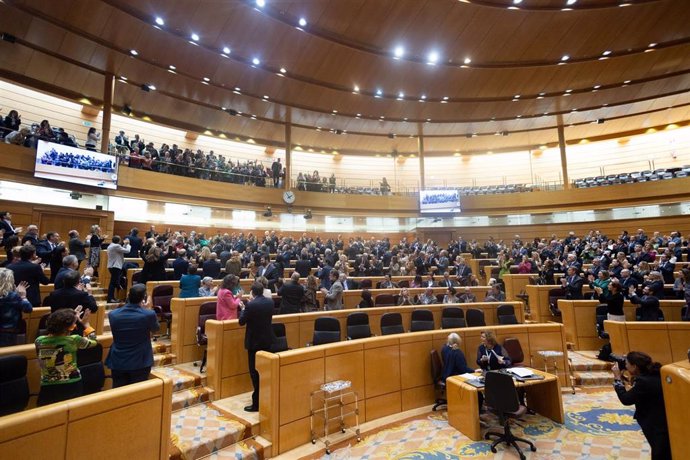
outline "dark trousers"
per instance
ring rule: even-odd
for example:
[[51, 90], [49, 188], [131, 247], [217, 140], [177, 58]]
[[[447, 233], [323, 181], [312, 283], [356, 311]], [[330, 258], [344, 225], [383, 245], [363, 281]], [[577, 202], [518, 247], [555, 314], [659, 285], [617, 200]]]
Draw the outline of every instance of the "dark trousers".
[[121, 284], [121, 279], [122, 269], [120, 268], [111, 267], [109, 270], [111, 276], [110, 281], [108, 288], [108, 292], [107, 299], [108, 301], [115, 298], [114, 297], [116, 289], [120, 290]]
[[671, 451], [668, 431], [655, 426], [641, 428], [651, 448], [651, 456], [652, 460], [666, 460], [671, 459]]
[[117, 370], [113, 369], [111, 372], [113, 383], [113, 388], [115, 388], [148, 380], [151, 371], [151, 367], [147, 367], [142, 369], [132, 370]]
[[258, 409], [259, 397], [259, 374], [255, 366], [255, 360], [256, 354], [258, 350], [248, 350], [248, 362], [249, 372], [253, 387], [254, 390], [252, 394], [252, 407]]
[[42, 406], [59, 402], [82, 396], [83, 394], [83, 384], [81, 380], [76, 382], [70, 383], [46, 385], [41, 386], [37, 402], [37, 406]]

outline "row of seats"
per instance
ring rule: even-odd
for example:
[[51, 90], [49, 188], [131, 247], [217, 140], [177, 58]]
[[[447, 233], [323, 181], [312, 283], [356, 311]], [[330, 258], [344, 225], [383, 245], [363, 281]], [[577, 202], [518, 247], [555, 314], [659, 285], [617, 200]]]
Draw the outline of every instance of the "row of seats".
[[687, 177], [690, 175], [690, 165], [685, 165], [681, 168], [676, 168], [638, 171], [629, 173], [624, 173], [584, 178], [575, 180], [574, 184], [576, 188], [585, 188], [621, 184], [645, 182]]
[[[447, 307], [442, 309], [441, 322], [441, 329], [448, 329], [470, 327], [481, 327], [486, 326], [484, 311], [477, 309], [468, 309], [466, 314], [460, 307]], [[311, 345], [319, 345], [341, 341], [341, 326], [337, 318], [325, 316], [316, 319], [314, 325], [314, 333]], [[356, 312], [348, 315], [346, 322], [348, 340], [372, 337], [368, 314], [364, 312]], [[200, 305], [197, 329], [197, 344], [201, 347], [205, 347], [208, 341], [205, 331], [205, 322], [216, 317], [216, 301], [209, 301]], [[412, 312], [410, 332], [434, 330], [434, 320], [432, 311], [424, 309], [417, 309]], [[383, 314], [380, 324], [382, 335], [398, 334], [406, 332], [403, 327], [402, 316], [399, 312]], [[275, 353], [288, 349], [285, 325], [281, 323], [272, 323], [275, 339], [271, 351]], [[506, 304], [498, 306], [497, 311], [499, 324], [503, 325], [518, 324], [513, 305]], [[205, 349], [200, 368], [202, 372], [206, 362], [206, 351]]]
[[427, 187], [428, 190], [457, 190], [461, 196], [494, 194], [515, 193], [529, 192], [533, 190], [533, 186], [525, 184], [509, 184], [505, 185], [493, 185], [457, 187], [457, 188], [445, 186], [433, 187]]
[[[27, 407], [30, 397], [29, 382], [27, 376], [27, 358], [23, 355], [9, 355], [0, 357], [0, 417], [22, 411]], [[83, 396], [99, 392], [103, 389], [106, 377], [103, 361], [103, 347], [98, 343], [95, 347], [77, 350], [77, 361], [83, 384]]]

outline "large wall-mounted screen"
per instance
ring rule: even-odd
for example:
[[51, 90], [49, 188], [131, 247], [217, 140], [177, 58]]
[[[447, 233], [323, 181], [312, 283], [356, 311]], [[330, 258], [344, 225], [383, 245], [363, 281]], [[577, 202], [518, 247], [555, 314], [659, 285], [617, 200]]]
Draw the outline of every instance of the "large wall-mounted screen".
[[459, 213], [461, 210], [460, 195], [458, 190], [450, 189], [445, 190], [421, 190], [419, 195], [420, 203], [420, 213]]
[[39, 141], [37, 148], [34, 177], [48, 179], [103, 188], [117, 189], [117, 160], [114, 156], [49, 142]]

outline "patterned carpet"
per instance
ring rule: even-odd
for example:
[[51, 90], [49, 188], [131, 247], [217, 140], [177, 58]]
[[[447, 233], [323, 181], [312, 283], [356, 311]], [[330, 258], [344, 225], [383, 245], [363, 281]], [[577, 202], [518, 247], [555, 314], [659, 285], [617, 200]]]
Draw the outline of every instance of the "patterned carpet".
[[[579, 459], [583, 460], [614, 459], [638, 459], [650, 457], [650, 449], [633, 417], [634, 408], [621, 405], [612, 389], [603, 387], [600, 391], [575, 394], [563, 394], [566, 422], [561, 425], [538, 415], [527, 415], [522, 423], [525, 428], [513, 424], [513, 432], [518, 436], [532, 440], [537, 448], [537, 452], [524, 451], [528, 459]], [[448, 425], [445, 412], [438, 412], [392, 425], [364, 437], [360, 443], [351, 440], [348, 445], [337, 445], [332, 454], [320, 457], [325, 460], [344, 459], [372, 460], [377, 459], [410, 460], [449, 460], [471, 458], [518, 459], [515, 449], [507, 450], [504, 445], [498, 447], [498, 454], [491, 453], [489, 441], [473, 442]], [[492, 431], [498, 428], [497, 419], [490, 422]]]

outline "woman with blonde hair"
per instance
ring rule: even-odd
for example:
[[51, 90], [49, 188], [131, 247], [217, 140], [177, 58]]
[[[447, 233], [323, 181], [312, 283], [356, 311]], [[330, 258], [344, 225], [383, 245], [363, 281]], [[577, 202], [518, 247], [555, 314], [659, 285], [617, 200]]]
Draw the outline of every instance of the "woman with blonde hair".
[[319, 283], [319, 279], [313, 275], [308, 275], [307, 280], [306, 287], [302, 303], [302, 310], [306, 312], [315, 311], [319, 310], [319, 302], [317, 298], [318, 287]]
[[0, 268], [0, 347], [7, 346], [17, 345], [16, 340], [23, 313], [30, 313], [32, 310], [32, 305], [26, 298], [26, 294], [27, 282], [22, 282], [15, 288], [14, 272], [5, 268]]
[[453, 332], [448, 335], [446, 344], [443, 347], [441, 352], [444, 365], [442, 376], [444, 382], [449, 376], [465, 374], [466, 373], [473, 373], [474, 369], [470, 368], [467, 363], [466, 358], [460, 347], [461, 345], [461, 338], [458, 334]]
[[510, 358], [502, 347], [498, 343], [494, 331], [486, 330], [481, 332], [480, 337], [482, 342], [478, 348], [477, 353], [477, 364], [484, 370], [498, 370], [498, 369], [511, 367], [512, 364]]
[[204, 245], [201, 249], [199, 256], [197, 258], [197, 264], [201, 266], [203, 262], [207, 261], [211, 259], [211, 251], [209, 247]]

